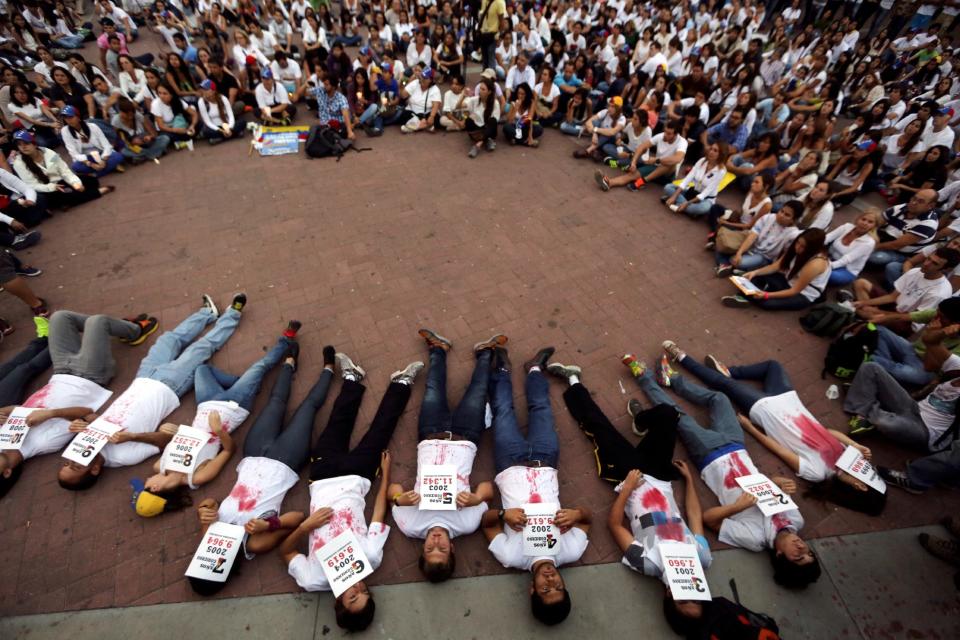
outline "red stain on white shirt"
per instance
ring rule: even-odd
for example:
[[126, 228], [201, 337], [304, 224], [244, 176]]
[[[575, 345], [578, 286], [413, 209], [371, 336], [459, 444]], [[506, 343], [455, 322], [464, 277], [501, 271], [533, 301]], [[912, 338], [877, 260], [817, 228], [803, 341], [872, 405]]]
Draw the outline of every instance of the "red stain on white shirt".
[[238, 483], [234, 487], [229, 496], [237, 500], [238, 504], [238, 511], [243, 512], [250, 512], [256, 507], [260, 492], [251, 488], [247, 485]]
[[792, 417], [793, 423], [800, 432], [802, 442], [818, 453], [828, 469], [832, 469], [843, 452], [845, 447], [817, 421], [803, 414]]
[[751, 472], [741, 458], [739, 452], [732, 452], [729, 457], [731, 468], [724, 477], [724, 486], [727, 488], [734, 488], [738, 486], [735, 478], [751, 475]]

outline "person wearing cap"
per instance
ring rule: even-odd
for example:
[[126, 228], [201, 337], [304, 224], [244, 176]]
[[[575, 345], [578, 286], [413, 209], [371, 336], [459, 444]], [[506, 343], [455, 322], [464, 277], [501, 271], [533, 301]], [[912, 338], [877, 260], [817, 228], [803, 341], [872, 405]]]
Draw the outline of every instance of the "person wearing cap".
[[626, 119], [623, 114], [623, 99], [618, 95], [610, 98], [605, 109], [601, 110], [585, 123], [584, 130], [591, 135], [591, 144], [585, 149], [578, 149], [573, 152], [574, 158], [592, 158], [599, 161], [603, 157], [600, 151], [604, 145], [615, 141], [616, 137], [626, 125]]
[[[211, 297], [204, 294], [202, 307], [182, 321], [176, 328], [161, 335], [141, 362], [134, 381], [100, 416], [93, 413], [70, 424], [70, 433], [82, 433], [93, 422], [99, 420], [120, 427], [103, 448], [84, 466], [66, 458], [57, 473], [58, 482], [64, 489], [76, 491], [86, 490], [94, 486], [102, 475], [104, 468], [133, 466], [159, 453], [173, 437], [168, 431], [158, 431], [161, 421], [180, 405], [180, 399], [193, 388], [195, 371], [225, 344], [239, 324], [247, 299], [244, 293], [235, 295], [229, 308], [221, 314]], [[201, 333], [213, 322], [214, 327], [200, 338]]]
[[67, 151], [72, 161], [71, 170], [77, 174], [92, 174], [99, 178], [116, 170], [121, 173], [124, 156], [115, 150], [99, 127], [92, 126], [83, 120], [74, 106], [66, 105], [61, 112], [65, 125], [61, 130], [61, 136]]
[[[599, 478], [611, 484], [617, 497], [607, 518], [607, 527], [623, 555], [621, 563], [639, 573], [664, 581], [664, 608], [686, 619], [695, 620], [701, 617], [703, 605], [697, 601], [679, 601], [674, 599], [668, 585], [661, 544], [676, 541], [694, 545], [704, 571], [710, 567], [712, 556], [704, 532], [701, 506], [692, 475], [684, 462], [673, 459], [679, 421], [687, 428], [694, 419], [680, 411], [676, 404], [657, 384], [649, 370], [628, 353], [623, 359], [637, 364], [636, 380], [654, 406], [645, 409], [639, 399], [633, 398], [628, 403], [628, 412], [632, 419], [632, 431], [641, 439], [635, 446], [615, 428], [580, 380], [580, 366], [551, 363], [547, 372], [569, 384], [562, 397], [569, 413], [592, 445]], [[682, 478], [685, 484], [684, 503], [686, 519], [676, 503], [672, 481]]]
[[[35, 410], [26, 418], [29, 429], [20, 449], [0, 451], [0, 497], [6, 494], [19, 478], [25, 461], [36, 456], [60, 451], [74, 437], [69, 428], [73, 420], [90, 419], [113, 394], [107, 388], [115, 373], [115, 363], [112, 353], [111, 338], [115, 337], [130, 345], [141, 345], [158, 327], [157, 320], [144, 314], [132, 319], [120, 319], [102, 315], [87, 315], [61, 309], [54, 313], [49, 322], [41, 317], [36, 320], [38, 336], [42, 337], [44, 348], [31, 357], [29, 365], [42, 371], [52, 364], [53, 374], [46, 384], [27, 398], [22, 404], [6, 406], [0, 410], [0, 421], [5, 421], [13, 409], [21, 406]], [[30, 375], [29, 369], [18, 370], [18, 375]]]
[[245, 110], [246, 104], [242, 98], [239, 80], [225, 67], [223, 59], [218, 58], [211, 58], [207, 63], [207, 79], [211, 80], [215, 83], [217, 92], [226, 97], [231, 106], [235, 117], [239, 117]]
[[228, 99], [217, 90], [217, 84], [209, 78], [200, 83], [201, 96], [197, 106], [201, 122], [200, 136], [208, 141], [211, 145], [215, 145], [226, 140], [242, 138], [246, 129], [246, 123], [235, 115]]
[[[549, 385], [545, 376], [554, 347], [544, 347], [522, 366], [525, 379], [528, 410], [528, 436], [522, 435], [514, 409], [511, 364], [506, 348], [496, 346], [490, 386], [494, 434], [496, 482], [501, 498], [502, 509], [489, 509], [482, 518], [481, 525], [490, 551], [502, 566], [530, 572], [529, 599], [532, 615], [547, 626], [557, 625], [567, 618], [571, 609], [571, 597], [558, 567], [578, 561], [588, 547], [592, 513], [587, 506], [563, 507], [561, 501], [558, 464], [559, 458], [559, 441], [549, 397]], [[524, 528], [528, 519], [524, 507], [532, 502], [557, 506], [554, 521], [560, 532], [555, 549], [556, 555], [528, 555], [524, 553]]]
[[170, 144], [170, 138], [166, 135], [158, 133], [151, 119], [143, 114], [132, 101], [122, 98], [117, 103], [117, 113], [113, 116], [111, 123], [124, 143], [121, 152], [125, 158], [135, 165], [151, 160], [159, 163], [159, 159], [166, 151]]
[[354, 71], [362, 67], [369, 75], [372, 66], [376, 64], [376, 61], [372, 49], [368, 46], [363, 46], [358, 49], [357, 58], [353, 60], [351, 68]]
[[261, 80], [254, 92], [258, 109], [258, 116], [263, 122], [274, 124], [278, 123], [289, 124], [296, 115], [296, 107], [290, 101], [289, 95], [284, 87], [274, 79], [273, 70], [267, 65], [260, 72]]
[[953, 107], [938, 107], [932, 114], [932, 125], [926, 128], [921, 136], [922, 149], [915, 149], [911, 154], [910, 162], [917, 161], [923, 152], [936, 146], [941, 145], [949, 150], [953, 149], [956, 135], [954, 131], [949, 125], [955, 114]]
[[91, 175], [77, 176], [54, 150], [37, 146], [34, 136], [25, 130], [20, 130], [13, 135], [19, 152], [14, 160], [13, 167], [19, 177], [29, 186], [36, 191], [39, 205], [46, 209], [55, 209], [68, 208], [97, 198], [114, 190], [114, 186], [101, 186], [97, 178]]
[[434, 73], [433, 68], [427, 67], [420, 72], [418, 77], [401, 88], [400, 97], [406, 100], [406, 105], [402, 115], [398, 120], [401, 124], [401, 131], [405, 134], [427, 129], [432, 131], [440, 115], [442, 100], [440, 89], [433, 83]]
[[[295, 337], [301, 325], [299, 321], [291, 320], [275, 344], [261, 359], [254, 363], [240, 376], [235, 376], [208, 364], [200, 365], [194, 375], [197, 409], [190, 426], [209, 434], [209, 440], [191, 461], [189, 473], [166, 469], [167, 452], [175, 446], [174, 440], [167, 444], [161, 457], [153, 465], [154, 474], [144, 481], [141, 491], [162, 500], [176, 496], [181, 488], [187, 487], [193, 491], [214, 480], [223, 469], [237, 448], [231, 436], [249, 416], [265, 376], [286, 357], [295, 360], [300, 350]], [[159, 430], [176, 433], [179, 426], [167, 422]], [[150, 501], [167, 511], [176, 506]], [[140, 515], [154, 515], [154, 513], [141, 513], [139, 500], [136, 508]]]
[[394, 74], [394, 65], [384, 61], [379, 67], [379, 73], [371, 77], [380, 100], [380, 109], [379, 114], [384, 126], [396, 124], [404, 114], [401, 107], [400, 86]]
[[151, 112], [157, 129], [173, 141], [175, 148], [193, 150], [193, 139], [196, 135], [199, 118], [196, 108], [188, 104], [178, 96], [175, 89], [165, 82], [161, 82], [157, 88], [157, 98], [151, 101]]

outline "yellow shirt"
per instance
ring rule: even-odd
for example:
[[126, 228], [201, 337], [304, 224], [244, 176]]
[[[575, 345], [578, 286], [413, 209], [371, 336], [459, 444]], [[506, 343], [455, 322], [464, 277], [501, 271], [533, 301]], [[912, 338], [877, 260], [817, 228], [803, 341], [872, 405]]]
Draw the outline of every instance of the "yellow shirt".
[[484, 0], [481, 6], [479, 15], [483, 15], [489, 3], [492, 2], [493, 4], [487, 13], [481, 26], [481, 31], [485, 33], [497, 33], [499, 30], [501, 17], [506, 15], [506, 11], [505, 0]]

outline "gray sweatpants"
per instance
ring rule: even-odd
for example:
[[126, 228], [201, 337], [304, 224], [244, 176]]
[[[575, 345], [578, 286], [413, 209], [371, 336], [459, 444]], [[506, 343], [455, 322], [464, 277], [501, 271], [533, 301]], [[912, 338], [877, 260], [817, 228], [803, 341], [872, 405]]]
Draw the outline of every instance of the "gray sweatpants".
[[49, 347], [54, 373], [75, 375], [106, 387], [115, 374], [115, 361], [112, 355], [111, 337], [133, 340], [140, 335], [139, 327], [131, 322], [103, 315], [95, 315], [91, 316], [70, 311], [61, 310], [54, 313], [50, 320], [49, 331]]
[[867, 362], [860, 367], [845, 398], [844, 411], [864, 417], [878, 429], [884, 436], [913, 448], [925, 451], [929, 451], [929, 432], [920, 415], [918, 403], [882, 366], [874, 362]]

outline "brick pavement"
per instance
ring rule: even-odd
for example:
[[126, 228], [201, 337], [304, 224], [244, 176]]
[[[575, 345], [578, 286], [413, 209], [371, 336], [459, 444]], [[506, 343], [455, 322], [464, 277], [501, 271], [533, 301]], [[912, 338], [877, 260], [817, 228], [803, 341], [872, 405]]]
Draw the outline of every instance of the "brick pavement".
[[[290, 404], [294, 407], [321, 369], [320, 348], [331, 342], [367, 368], [369, 385], [354, 440], [366, 429], [392, 371], [427, 354], [415, 330], [428, 325], [455, 340], [449, 367], [451, 400], [457, 401], [471, 373], [470, 344], [496, 331], [507, 333], [516, 363], [545, 343], [557, 346], [556, 360], [584, 365], [584, 380], [620, 431], [630, 432], [625, 399], [637, 391], [618, 359], [628, 349], [654, 360], [661, 340], [672, 337], [697, 356], [709, 351], [726, 360], [776, 358], [785, 363], [802, 397], [827, 425], [843, 426], [840, 404], [824, 399], [827, 383], [819, 378], [824, 342], [802, 332], [794, 315], [726, 309], [718, 303], [731, 286], [712, 277], [710, 256], [702, 251], [705, 227], [661, 208], [657, 191], [600, 193], [589, 178], [595, 165], [569, 157], [576, 142], [551, 130], [538, 151], [506, 147], [469, 161], [465, 139], [445, 134], [402, 136], [394, 129], [381, 138], [360, 141], [375, 151], [348, 155], [342, 161], [247, 157], [244, 142], [168, 155], [160, 167], [144, 166], [106, 180], [119, 190], [99, 203], [60, 214], [43, 226], [44, 242], [24, 254], [46, 272], [30, 283], [57, 308], [116, 314], [151, 312], [169, 329], [196, 307], [203, 291], [226, 303], [233, 291], [245, 289], [251, 300], [238, 332], [212, 362], [237, 373], [262, 354], [289, 318], [302, 319], [302, 358]], [[195, 547], [198, 527], [192, 510], [143, 520], [129, 509], [127, 480], [147, 474], [149, 462], [132, 469], [110, 469], [94, 490], [79, 495], [60, 490], [54, 477], [60, 460], [54, 455], [29, 461], [17, 487], [2, 501], [0, 613], [13, 614], [195, 600], [182, 575]], [[561, 474], [563, 502], [589, 504], [598, 516], [583, 563], [614, 562], [619, 557], [602, 521], [614, 494], [596, 478], [591, 451], [563, 405], [560, 384], [550, 383], [562, 446]], [[893, 490], [883, 519], [872, 519], [799, 496], [811, 537], [930, 523], [960, 504], [959, 496], [937, 491], [916, 499]], [[296, 591], [277, 555], [246, 563], [221, 597]], [[419, 580], [416, 543], [394, 531], [373, 584]], [[409, 482], [415, 475], [415, 424], [424, 384], [420, 381], [393, 441], [397, 480]], [[457, 542], [459, 577], [501, 572], [478, 534]], [[29, 319], [22, 306], [3, 295], [0, 310], [19, 330], [2, 344], [3, 358], [14, 353], [30, 339]], [[115, 345], [119, 371], [112, 389], [125, 389], [147, 349]], [[221, 477], [194, 495], [223, 498], [234, 482], [236, 457]], [[485, 434], [473, 478], [492, 478], [492, 438]], [[877, 460], [898, 466], [908, 454], [876, 441]], [[766, 472], [787, 471], [751, 440], [747, 446]], [[287, 494], [286, 509], [306, 509], [308, 497], [304, 482]], [[195, 405], [191, 393], [170, 420], [188, 423]], [[329, 414], [332, 397], [316, 422], [318, 433]], [[703, 485], [697, 487], [707, 506], [715, 503]], [[522, 387], [516, 386], [517, 408], [524, 415]]]

